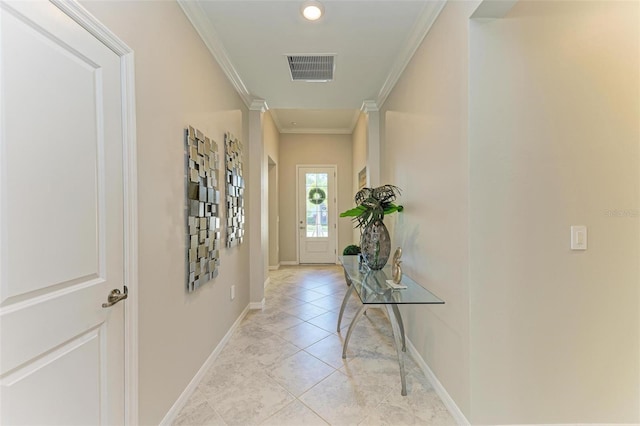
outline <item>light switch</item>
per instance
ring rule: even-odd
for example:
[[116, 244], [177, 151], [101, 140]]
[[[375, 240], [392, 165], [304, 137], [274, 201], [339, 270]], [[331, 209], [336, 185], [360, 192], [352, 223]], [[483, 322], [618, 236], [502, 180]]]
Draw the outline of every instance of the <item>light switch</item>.
[[587, 250], [587, 226], [571, 226], [571, 250]]

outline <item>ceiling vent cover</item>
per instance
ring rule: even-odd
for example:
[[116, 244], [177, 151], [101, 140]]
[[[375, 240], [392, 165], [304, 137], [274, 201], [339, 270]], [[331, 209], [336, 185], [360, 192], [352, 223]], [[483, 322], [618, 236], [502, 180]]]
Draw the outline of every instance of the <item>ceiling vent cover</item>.
[[334, 60], [335, 56], [331, 55], [301, 55], [289, 56], [288, 54], [287, 58], [292, 80], [295, 81], [320, 82], [324, 82], [333, 80], [334, 64]]

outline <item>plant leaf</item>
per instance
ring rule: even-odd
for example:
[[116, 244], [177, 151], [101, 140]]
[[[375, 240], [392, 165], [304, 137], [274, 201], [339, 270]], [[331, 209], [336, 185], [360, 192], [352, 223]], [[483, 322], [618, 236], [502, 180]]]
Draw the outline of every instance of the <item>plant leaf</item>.
[[396, 205], [392, 203], [389, 203], [384, 210], [384, 213], [385, 215], [396, 212], [400, 212], [403, 211], [404, 207], [401, 205]]
[[355, 217], [359, 216], [363, 213], [364, 213], [366, 209], [365, 207], [360, 205], [356, 207], [341, 213], [340, 212], [340, 217]]
[[355, 194], [356, 207], [341, 213], [339, 217], [352, 217], [356, 228], [367, 226], [371, 222], [384, 219], [385, 214], [389, 214], [403, 211], [403, 206], [392, 203], [401, 192], [400, 188], [393, 185], [384, 185], [376, 188], [363, 188]]

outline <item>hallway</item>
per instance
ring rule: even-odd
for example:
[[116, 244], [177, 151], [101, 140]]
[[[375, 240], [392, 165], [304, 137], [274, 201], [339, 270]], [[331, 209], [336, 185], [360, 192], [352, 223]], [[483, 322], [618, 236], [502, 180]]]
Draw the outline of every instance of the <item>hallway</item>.
[[[358, 424], [446, 424], [479, 425], [544, 424], [640, 424], [640, 0], [435, 0], [323, 1], [325, 18], [309, 23], [300, 12], [305, 0], [96, 0], [0, 0], [0, 271], [0, 425]], [[345, 360], [340, 355], [347, 330], [335, 331], [335, 323], [345, 284], [341, 268], [322, 258], [332, 266], [301, 267], [301, 247], [312, 223], [337, 236], [321, 248], [335, 255], [360, 240], [360, 231], [339, 214], [354, 208], [358, 190], [387, 184], [401, 188], [402, 213], [383, 217], [393, 248], [401, 247], [403, 273], [447, 303], [440, 306], [404, 306], [403, 315], [409, 346], [408, 396], [400, 397], [400, 378], [387, 320], [377, 308], [358, 323]], [[334, 167], [335, 191], [302, 184], [300, 169]], [[295, 66], [305, 57], [333, 76], [300, 78]], [[189, 126], [200, 130], [211, 143], [190, 147], [187, 143]], [[303, 208], [325, 198], [319, 221]], [[347, 327], [359, 302], [352, 299], [343, 326]], [[188, 290], [197, 270], [199, 289]]]
[[266, 304], [262, 311], [250, 311], [220, 354], [176, 420], [175, 425], [339, 425], [350, 424], [373, 425], [402, 425], [407, 424], [446, 425], [455, 424], [453, 419], [417, 365], [407, 356], [407, 397], [400, 396], [400, 380], [396, 355], [393, 345], [390, 326], [380, 310], [372, 308], [359, 323], [353, 334], [346, 360], [341, 359], [342, 343], [348, 326], [359, 304], [357, 300], [350, 301], [343, 319], [341, 333], [336, 333], [337, 316], [346, 286], [340, 266], [318, 266], [314, 267], [286, 267], [270, 273], [270, 283], [265, 292]]

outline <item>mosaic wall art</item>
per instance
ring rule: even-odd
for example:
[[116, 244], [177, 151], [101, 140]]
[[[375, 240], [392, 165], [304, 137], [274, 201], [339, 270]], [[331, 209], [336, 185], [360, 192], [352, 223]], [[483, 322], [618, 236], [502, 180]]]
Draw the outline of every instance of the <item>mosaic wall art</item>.
[[187, 191], [187, 288], [190, 293], [217, 276], [220, 259], [219, 251], [221, 242], [219, 202], [220, 194], [218, 188], [218, 181], [219, 159], [217, 143], [205, 136], [200, 131], [190, 126], [185, 131], [187, 170], [186, 184]]
[[242, 155], [242, 143], [230, 133], [225, 133], [225, 140], [226, 168], [226, 175], [227, 195], [226, 199], [227, 209], [227, 247], [233, 247], [242, 243], [244, 235], [245, 212], [244, 207], [244, 185]]

